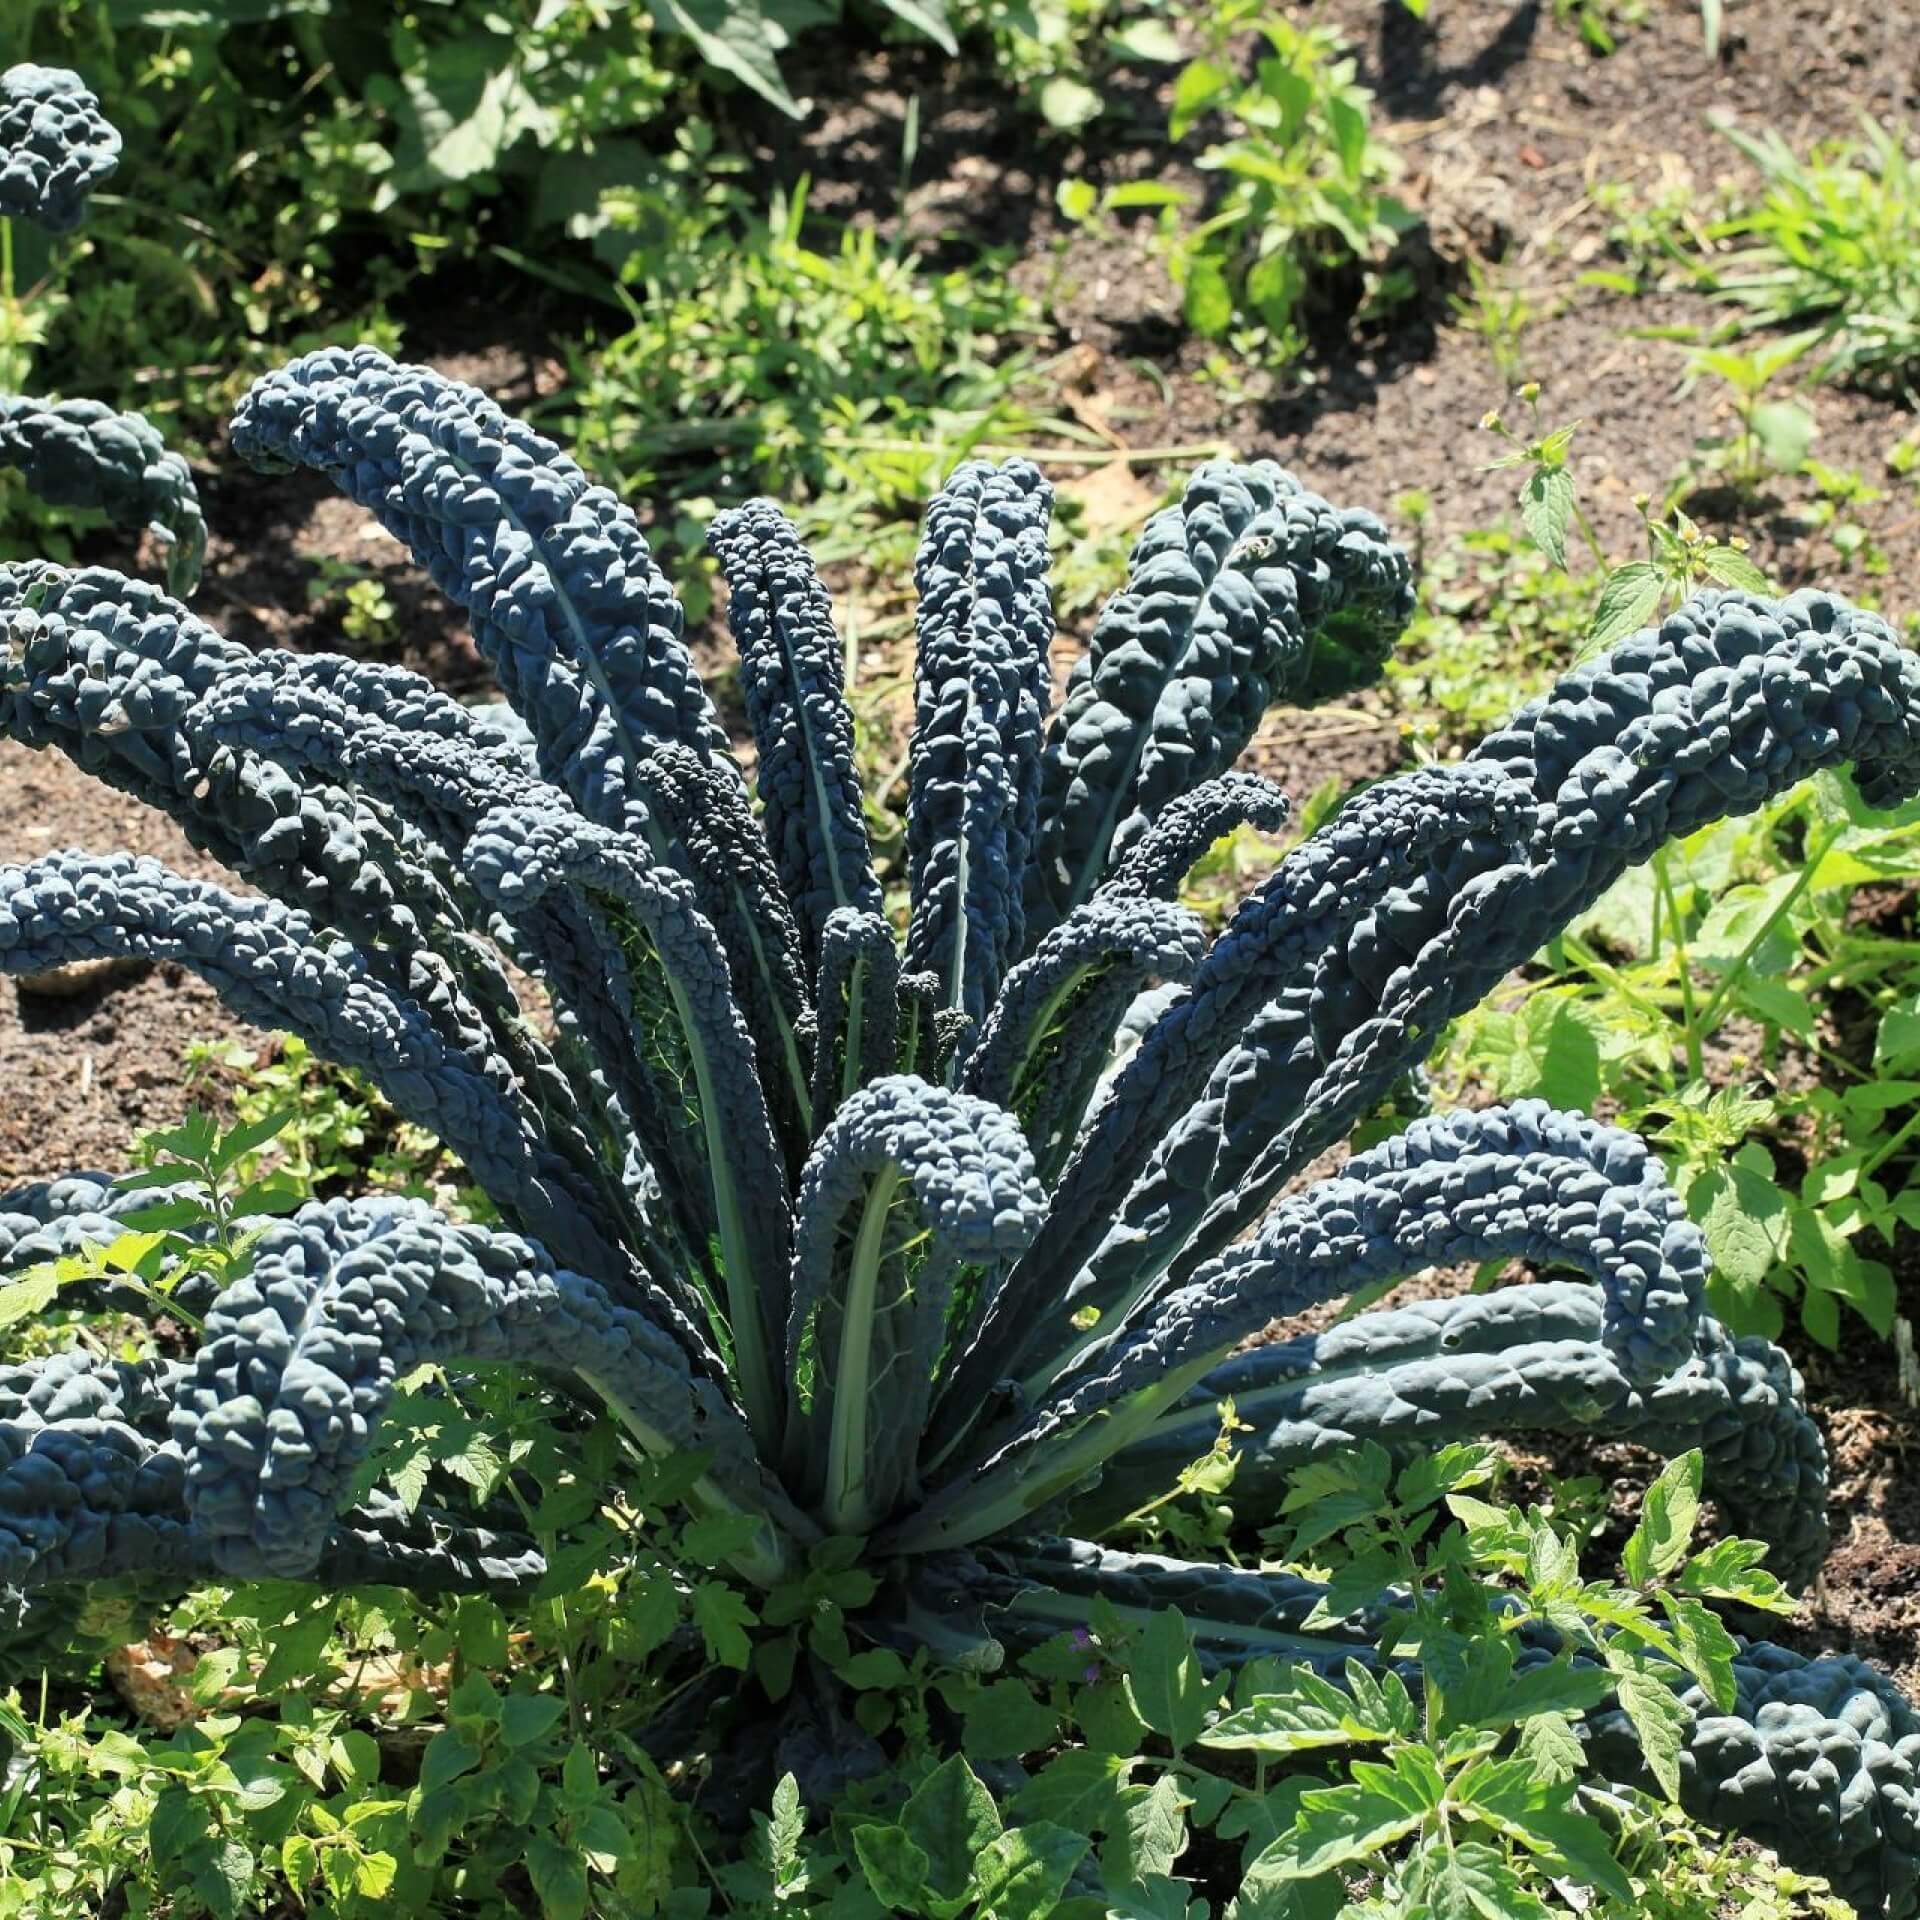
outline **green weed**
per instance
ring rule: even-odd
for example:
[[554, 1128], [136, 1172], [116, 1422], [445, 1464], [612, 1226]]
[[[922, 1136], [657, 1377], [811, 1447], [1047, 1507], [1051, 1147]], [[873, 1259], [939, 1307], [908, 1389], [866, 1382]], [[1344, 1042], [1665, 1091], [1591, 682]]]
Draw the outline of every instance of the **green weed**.
[[[1084, 182], [1068, 182], [1061, 203], [1070, 218], [1090, 220], [1143, 209], [1157, 216], [1156, 244], [1180, 293], [1185, 321], [1196, 333], [1279, 364], [1303, 352], [1313, 309], [1332, 304], [1364, 321], [1411, 297], [1412, 279], [1391, 258], [1414, 218], [1388, 190], [1400, 167], [1396, 155], [1371, 129], [1371, 94], [1356, 82], [1356, 66], [1331, 28], [1295, 22], [1263, 0], [1216, 0], [1183, 18], [1202, 51], [1181, 65], [1174, 81], [1168, 135], [1178, 145], [1202, 124], [1219, 126], [1219, 136], [1199, 151], [1196, 166], [1220, 177], [1220, 190], [1203, 209], [1185, 188], [1153, 179], [1126, 183], [1099, 193]], [[1240, 44], [1250, 35], [1262, 49], [1245, 77]]]
[[1718, 299], [1738, 309], [1735, 331], [1775, 327], [1816, 329], [1819, 377], [1899, 385], [1920, 353], [1920, 198], [1904, 130], [1863, 119], [1857, 136], [1821, 142], [1802, 158], [1773, 130], [1753, 135], [1721, 119], [1717, 127], [1760, 176], [1757, 197], [1736, 185], [1728, 210], [1702, 224], [1671, 203], [1662, 211], [1642, 210], [1642, 225], [1617, 230], [1617, 236], [1643, 264], [1664, 261]]

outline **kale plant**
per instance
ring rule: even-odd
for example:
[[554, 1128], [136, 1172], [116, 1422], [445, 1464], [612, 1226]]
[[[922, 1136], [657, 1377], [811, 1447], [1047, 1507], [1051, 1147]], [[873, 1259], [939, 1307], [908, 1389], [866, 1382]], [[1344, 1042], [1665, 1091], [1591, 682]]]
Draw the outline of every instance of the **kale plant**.
[[[1267, 707], [1345, 691], [1376, 672], [1413, 606], [1408, 561], [1369, 513], [1330, 506], [1270, 461], [1206, 466], [1147, 528], [1049, 717], [1048, 485], [1030, 463], [963, 465], [928, 508], [920, 550], [907, 918], [899, 940], [869, 849], [830, 601], [789, 522], [762, 501], [714, 525], [758, 758], [751, 790], [692, 665], [679, 606], [629, 511], [555, 447], [468, 387], [369, 350], [313, 352], [255, 385], [233, 421], [235, 448], [265, 469], [314, 468], [379, 518], [465, 612], [512, 711], [491, 718], [395, 667], [239, 647], [154, 587], [100, 569], [0, 568], [0, 726], [162, 809], [250, 891], [181, 878], [154, 859], [64, 852], [0, 871], [0, 964], [14, 973], [111, 953], [166, 958], [199, 974], [242, 1014], [359, 1071], [462, 1158], [504, 1224], [482, 1229], [397, 1198], [319, 1202], [260, 1234], [248, 1270], [190, 1306], [205, 1328], [193, 1359], [130, 1362], [67, 1351], [0, 1376], [0, 1582], [18, 1613], [64, 1582], [269, 1578], [513, 1592], [542, 1578], [543, 1554], [511, 1502], [459, 1514], [366, 1486], [385, 1410], [414, 1368], [521, 1368], [675, 1472], [718, 1560], [761, 1589], [858, 1566], [864, 1639], [980, 1667], [1086, 1618], [1096, 1596], [1132, 1619], [1177, 1603], [1216, 1668], [1275, 1652], [1327, 1672], [1401, 1659], [1392, 1586], [1356, 1609], [1304, 1581], [1097, 1545], [1211, 1443], [1223, 1397], [1248, 1427], [1236, 1492], [1245, 1516], [1316, 1455], [1527, 1426], [1703, 1453], [1706, 1491], [1790, 1580], [1812, 1576], [1825, 1546], [1825, 1456], [1785, 1356], [1706, 1318], [1704, 1247], [1639, 1139], [1536, 1104], [1420, 1118], [1323, 1179], [1297, 1179], [1417, 1068], [1449, 1023], [1663, 842], [1844, 765], [1876, 806], [1920, 791], [1920, 665], [1877, 619], [1825, 594], [1706, 593], [1560, 682], [1466, 758], [1370, 786], [1282, 860], [1214, 941], [1176, 898], [1191, 863], [1239, 820], [1278, 825], [1282, 796], [1234, 765]], [[1831, 1878], [1868, 1915], [1920, 1913], [1920, 1714], [1868, 1667], [1741, 1641], [1723, 1686], [1675, 1696], [1684, 1804]], [[1240, 1351], [1272, 1321], [1432, 1265], [1504, 1258], [1566, 1274]], [[727, 1748], [822, 1777], [861, 1751], [824, 1687], [794, 1686], [776, 1715], [723, 1674], [739, 1717]], [[80, 1177], [0, 1201], [3, 1264], [15, 1270], [115, 1233], [132, 1196]], [[1583, 1722], [1588, 1769], [1622, 1784], [1647, 1777], [1618, 1709]], [[695, 1687], [651, 1744], [719, 1738], [721, 1695]]]
[[[33, 493], [49, 506], [99, 508], [121, 524], [147, 526], [167, 552], [169, 586], [178, 593], [192, 594], [204, 554], [206, 531], [191, 471], [141, 414], [118, 413], [96, 400], [76, 399], [58, 402], [0, 391], [0, 465], [21, 471]], [[87, 198], [116, 169], [121, 149], [120, 135], [100, 114], [98, 100], [74, 71], [22, 63], [0, 74], [0, 221], [18, 216], [59, 235], [80, 225]]]

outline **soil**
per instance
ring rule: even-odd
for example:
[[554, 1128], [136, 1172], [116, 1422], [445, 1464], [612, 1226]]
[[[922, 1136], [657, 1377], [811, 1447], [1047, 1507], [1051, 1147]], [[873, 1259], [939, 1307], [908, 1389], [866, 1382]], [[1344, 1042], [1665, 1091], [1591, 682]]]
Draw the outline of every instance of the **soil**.
[[[1275, 379], [1221, 371], [1212, 350], [1181, 333], [1177, 303], [1140, 227], [1096, 236], [1065, 226], [1053, 209], [1059, 180], [1167, 177], [1163, 98], [1139, 80], [1094, 148], [1035, 141], [984, 88], [922, 49], [875, 53], [821, 72], [811, 91], [842, 101], [800, 130], [764, 127], [766, 167], [811, 172], [816, 210], [884, 224], [902, 216], [929, 247], [960, 257], [981, 240], [1022, 250], [1021, 276], [1047, 303], [1057, 330], [1054, 375], [1125, 449], [1213, 443], [1282, 460], [1324, 493], [1390, 513], [1408, 488], [1429, 496], [1428, 542], [1488, 525], [1511, 510], [1513, 476], [1486, 470], [1495, 450], [1477, 423], [1520, 379], [1538, 379], [1548, 420], [1581, 419], [1574, 461], [1580, 493], [1616, 559], [1638, 546], [1635, 494], [1663, 489], [1702, 438], [1727, 432], [1723, 401], [1684, 377], [1685, 348], [1650, 330], [1713, 323], [1718, 314], [1695, 293], [1662, 289], [1632, 301], [1581, 282], [1610, 261], [1606, 188], [1684, 190], [1702, 207], [1740, 157], [1704, 126], [1709, 112], [1777, 131], [1795, 148], [1850, 127], [1860, 110], [1897, 119], [1920, 105], [1920, 6], [1828, 0], [1760, 0], [1732, 7], [1720, 60], [1705, 57], [1695, 7], [1673, 0], [1601, 61], [1541, 6], [1440, 0], [1427, 24], [1369, 0], [1327, 0], [1317, 16], [1349, 33], [1407, 167], [1401, 192], [1426, 218], [1419, 303], [1357, 337], [1335, 313], [1323, 351]], [[163, 967], [57, 1002], [0, 990], [0, 1185], [72, 1166], [121, 1164], [134, 1134], [180, 1116], [182, 1045], [237, 1031], [204, 988]], [[310, 595], [326, 561], [367, 569], [384, 583], [400, 614], [398, 655], [460, 692], [480, 690], [485, 674], [450, 610], [366, 519], [307, 475], [262, 482], [232, 464], [205, 477], [214, 540], [198, 607], [219, 627], [256, 645], [340, 646], [339, 598]], [[1903, 1402], [1886, 1344], [1858, 1338], [1841, 1357], [1796, 1349], [1833, 1446], [1836, 1550], [1799, 1631], [1808, 1644], [1863, 1652], [1920, 1686], [1920, 1414]], [[1861, 473], [1886, 495], [1854, 515], [1887, 561], [1881, 575], [1853, 568], [1804, 514], [1805, 484], [1783, 480], [1754, 506], [1723, 497], [1702, 507], [1708, 523], [1748, 539], [1759, 564], [1785, 587], [1818, 581], [1859, 598], [1884, 591], [1894, 617], [1916, 611], [1903, 584], [1920, 577], [1920, 510], [1885, 458], [1914, 422], [1894, 400], [1827, 387], [1802, 397], [1818, 418], [1817, 458]], [[0, 861], [68, 844], [157, 852], [194, 873], [207, 870], [164, 824], [50, 758], [0, 744]], [[1297, 794], [1389, 770], [1406, 751], [1389, 695], [1368, 694], [1337, 711], [1272, 716], [1251, 757]], [[422, 315], [409, 349], [521, 406], [552, 397], [564, 375], [542, 312]], [[1523, 295], [1531, 312], [1506, 370], [1449, 304], [1476, 268]], [[904, 117], [914, 98], [921, 108], [914, 185], [902, 210], [896, 194]], [[1920, 1320], [1920, 1261], [1899, 1250], [1903, 1309]], [[1062, 662], [1085, 637], [1086, 615], [1063, 624]], [[1629, 1491], [1635, 1474], [1614, 1449], [1601, 1463]], [[702, 657], [723, 657], [717, 629], [696, 636]], [[1173, 468], [1115, 468], [1151, 477], [1150, 497]], [[100, 557], [131, 558], [107, 536]]]

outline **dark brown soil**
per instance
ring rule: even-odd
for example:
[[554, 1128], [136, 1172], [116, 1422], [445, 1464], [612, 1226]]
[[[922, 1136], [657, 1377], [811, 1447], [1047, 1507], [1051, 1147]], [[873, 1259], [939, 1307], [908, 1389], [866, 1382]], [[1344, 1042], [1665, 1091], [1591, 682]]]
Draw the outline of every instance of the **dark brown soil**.
[[[1546, 6], [1439, 0], [1426, 27], [1370, 0], [1328, 0], [1318, 14], [1352, 33], [1407, 166], [1402, 190], [1429, 222], [1421, 302], [1355, 343], [1272, 378], [1253, 368], [1222, 378], [1203, 344], [1187, 339], [1145, 228], [1099, 239], [1062, 227], [1052, 189], [1074, 170], [1100, 181], [1166, 172], [1162, 104], [1137, 83], [1117, 133], [1091, 153], [1012, 130], [991, 98], [923, 53], [877, 56], [855, 72], [854, 98], [767, 152], [767, 165], [811, 170], [817, 209], [885, 223], [895, 217], [901, 127], [911, 95], [921, 99], [921, 151], [906, 215], [915, 233], [1021, 246], [1029, 285], [1050, 304], [1069, 377], [1126, 448], [1214, 442], [1280, 458], [1326, 494], [1389, 513], [1407, 488], [1431, 497], [1430, 541], [1489, 524], [1511, 508], [1512, 477], [1485, 470], [1495, 448], [1476, 423], [1509, 395], [1485, 342], [1451, 314], [1470, 259], [1530, 303], [1512, 377], [1539, 379], [1549, 420], [1581, 419], [1575, 467], [1581, 493], [1615, 559], [1637, 546], [1633, 495], [1664, 488], [1701, 437], [1726, 431], [1723, 403], [1683, 380], [1684, 348], [1639, 330], [1714, 320], [1700, 297], [1670, 290], [1632, 301], [1579, 284], [1609, 253], [1598, 189], [1684, 183], [1701, 202], [1738, 157], [1703, 125], [1710, 110], [1778, 131], [1794, 146], [1849, 128], [1856, 113], [1910, 114], [1920, 93], [1920, 6], [1825, 0], [1756, 0], [1729, 8], [1729, 43], [1717, 65], [1700, 48], [1697, 8], [1671, 0], [1608, 61], [1592, 58]], [[162, 968], [68, 1002], [32, 1001], [0, 987], [0, 1184], [76, 1165], [118, 1165], [135, 1133], [179, 1116], [181, 1047], [234, 1029], [200, 986]], [[260, 479], [223, 467], [204, 488], [216, 536], [199, 608], [217, 625], [258, 645], [339, 645], [339, 600], [309, 604], [322, 559], [370, 568], [400, 609], [398, 655], [464, 692], [484, 680], [470, 642], [394, 546], [313, 478]], [[1810, 1644], [1859, 1649], [1920, 1685], [1920, 1416], [1901, 1403], [1888, 1349], [1856, 1337], [1844, 1356], [1800, 1355], [1833, 1444], [1837, 1549], [1803, 1629]], [[1913, 421], [1889, 401], [1827, 388], [1811, 394], [1822, 462], [1858, 469], [1887, 496], [1855, 515], [1888, 558], [1883, 578], [1853, 572], [1804, 518], [1805, 484], [1782, 480], [1757, 507], [1719, 501], [1720, 523], [1750, 539], [1760, 564], [1785, 586], [1818, 581], [1860, 597], [1884, 590], [1894, 616], [1914, 611], [1906, 584], [1920, 577], [1920, 510], [1884, 457]], [[0, 746], [0, 860], [64, 844], [147, 849], [204, 872], [170, 829], [56, 762]], [[1388, 696], [1371, 694], [1338, 711], [1272, 717], [1252, 757], [1296, 792], [1388, 770], [1404, 750]], [[538, 330], [505, 315], [490, 335], [468, 315], [421, 324], [411, 347], [518, 404], [552, 395], [562, 374]], [[1902, 1297], [1920, 1315], [1920, 1280], [1906, 1273]], [[843, 75], [825, 75], [815, 93], [847, 93]], [[1063, 654], [1085, 637], [1086, 618], [1069, 623]]]

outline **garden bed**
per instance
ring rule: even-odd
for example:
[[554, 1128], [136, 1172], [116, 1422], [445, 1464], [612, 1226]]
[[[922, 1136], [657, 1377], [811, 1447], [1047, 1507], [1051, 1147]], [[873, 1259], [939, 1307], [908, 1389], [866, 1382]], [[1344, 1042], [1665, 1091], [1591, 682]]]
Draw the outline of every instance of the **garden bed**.
[[[1662, 489], [1702, 437], [1727, 431], [1723, 401], [1683, 382], [1684, 347], [1639, 333], [1712, 318], [1700, 295], [1657, 291], [1634, 298], [1577, 283], [1609, 258], [1604, 186], [1705, 192], [1739, 157], [1702, 128], [1710, 109], [1773, 125], [1797, 149], [1861, 111], [1897, 115], [1914, 108], [1913, 22], [1898, 8], [1796, 4], [1742, 8], [1724, 61], [1708, 63], [1690, 10], [1674, 5], [1602, 62], [1533, 8], [1436, 0], [1431, 29], [1396, 20], [1368, 58], [1434, 246], [1420, 305], [1263, 391], [1239, 391], [1180, 325], [1177, 301], [1135, 234], [1073, 232], [1053, 211], [1053, 189], [1073, 162], [1024, 147], [977, 94], [943, 95], [935, 56], [882, 55], [856, 76], [861, 103], [834, 110], [783, 161], [810, 169], [820, 209], [886, 215], [898, 147], [896, 104], [924, 88], [922, 156], [908, 217], [1022, 247], [1021, 279], [1048, 299], [1081, 405], [1125, 449], [1212, 442], [1278, 458], [1320, 491], [1391, 514], [1409, 488], [1430, 496], [1422, 536], [1431, 548], [1510, 512], [1515, 477], [1487, 470], [1498, 448], [1476, 425], [1516, 379], [1539, 380], [1547, 418], [1581, 417], [1573, 464], [1581, 496], [1616, 559], [1636, 540], [1635, 494]], [[203, 987], [162, 967], [55, 1001], [0, 987], [0, 1185], [77, 1166], [120, 1166], [135, 1135], [181, 1116], [181, 1047], [240, 1031]], [[462, 693], [481, 690], [479, 662], [447, 609], [360, 514], [308, 477], [262, 482], [223, 468], [205, 490], [214, 537], [198, 607], [217, 627], [253, 643], [308, 648], [341, 645], [337, 597], [310, 604], [307, 585], [329, 561], [379, 580], [393, 605], [394, 654]], [[1838, 1357], [1792, 1341], [1834, 1453], [1836, 1547], [1805, 1623], [1805, 1643], [1863, 1653], [1920, 1686], [1920, 1416], [1901, 1400], [1890, 1348], [1861, 1339]], [[1719, 531], [1739, 534], [1774, 581], [1884, 596], [1893, 619], [1920, 609], [1920, 503], [1885, 463], [1913, 422], [1896, 403], [1826, 386], [1813, 395], [1823, 463], [1858, 470], [1885, 494], [1857, 508], [1851, 558], [1806, 518], [1791, 482], [1726, 507]], [[157, 853], [191, 874], [212, 872], [166, 824], [52, 759], [0, 746], [0, 859], [23, 859], [62, 844]], [[1408, 758], [1407, 732], [1390, 691], [1371, 691], [1337, 711], [1270, 717], [1249, 759], [1296, 795], [1388, 771]], [[421, 325], [411, 347], [514, 405], [561, 400], [562, 355], [536, 315], [516, 337], [440, 346], [472, 321]], [[1528, 308], [1507, 369], [1447, 305], [1481, 256]], [[1136, 512], [1172, 474], [1160, 463], [1108, 467], [1101, 497], [1078, 462], [1055, 476], [1102, 511]], [[1121, 137], [1086, 158], [1091, 179], [1145, 177], [1165, 156], [1152, 142]], [[1920, 1250], [1894, 1261], [1903, 1311], [1920, 1319]], [[1375, 32], [1382, 10], [1343, 2], [1323, 10], [1361, 37]], [[891, 637], [865, 658], [876, 679], [901, 672], [906, 641]], [[1604, 1453], [1597, 1468], [1637, 1495], [1644, 1471]], [[831, 584], [858, 599], [873, 583], [842, 565]], [[702, 636], [703, 663], [727, 655], [717, 619]], [[1091, 625], [1084, 612], [1063, 623], [1063, 659]], [[1140, 102], [1141, 133], [1159, 110]]]

